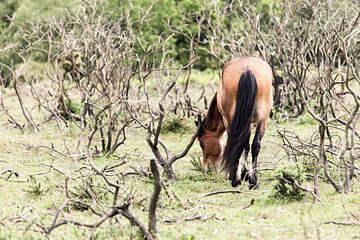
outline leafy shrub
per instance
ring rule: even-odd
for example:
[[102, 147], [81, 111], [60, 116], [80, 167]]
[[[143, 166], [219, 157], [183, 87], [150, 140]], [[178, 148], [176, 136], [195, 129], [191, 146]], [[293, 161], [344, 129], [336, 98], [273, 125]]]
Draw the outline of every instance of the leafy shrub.
[[[85, 182], [86, 186], [85, 187], [80, 185], [76, 185], [69, 191], [71, 196], [74, 198], [80, 200], [77, 202], [72, 201], [70, 204], [70, 209], [77, 211], [85, 211], [89, 209], [88, 205], [92, 205], [93, 201], [95, 201], [95, 197], [97, 202], [102, 203], [106, 203], [109, 199], [109, 192], [107, 192], [104, 188], [103, 190], [103, 186], [97, 185], [98, 184], [91, 181], [86, 183]], [[85, 205], [81, 203], [89, 204]]]
[[72, 100], [66, 100], [65, 103], [67, 108], [71, 113], [80, 114], [81, 114], [81, 109], [82, 109], [80, 104]]
[[48, 189], [43, 186], [38, 180], [35, 176], [30, 175], [29, 179], [27, 180], [29, 184], [28, 188], [23, 190], [30, 196], [33, 197], [39, 197], [43, 195]]
[[192, 128], [191, 129], [190, 123], [188, 119], [177, 116], [170, 116], [164, 118], [163, 125], [161, 131], [162, 134], [173, 133], [185, 133], [189, 132]]
[[316, 124], [316, 120], [308, 113], [307, 113], [303, 115], [298, 118], [297, 123], [300, 125], [312, 125]]
[[304, 192], [293, 184], [290, 183], [294, 181], [301, 185], [306, 179], [304, 169], [302, 165], [298, 163], [294, 163], [280, 168], [275, 171], [275, 176], [276, 183], [273, 189], [273, 193], [270, 196], [270, 198], [281, 200], [287, 202], [298, 201], [302, 200], [305, 196]]
[[65, 118], [67, 120], [72, 119], [70, 115], [74, 114], [79, 116], [81, 113], [81, 105], [75, 101], [68, 99], [67, 98], [64, 102], [60, 102], [58, 108], [61, 116]]
[[203, 173], [210, 174], [216, 172], [216, 169], [210, 162], [207, 169], [204, 167], [200, 156], [193, 156], [192, 154], [190, 162], [193, 168], [192, 169], [192, 170], [197, 171]]

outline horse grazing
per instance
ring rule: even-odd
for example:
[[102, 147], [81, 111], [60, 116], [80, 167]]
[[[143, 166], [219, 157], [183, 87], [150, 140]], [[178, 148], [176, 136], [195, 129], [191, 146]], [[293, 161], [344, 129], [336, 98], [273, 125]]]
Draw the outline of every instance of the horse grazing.
[[[234, 59], [225, 64], [222, 74], [222, 78], [219, 84], [217, 92], [212, 100], [206, 116], [203, 121], [198, 137], [203, 154], [203, 163], [206, 168], [210, 160], [216, 167], [220, 162], [223, 168], [229, 175], [229, 179], [233, 187], [238, 186], [244, 178], [249, 181], [250, 188], [255, 188], [257, 185], [257, 160], [260, 149], [261, 140], [265, 132], [266, 122], [269, 116], [272, 106], [272, 82], [273, 76], [271, 67], [264, 61], [255, 57], [242, 57]], [[248, 169], [247, 162], [248, 154], [250, 150], [250, 146], [251, 124], [254, 123], [256, 129], [251, 148], [252, 158], [252, 166]], [[241, 175], [238, 174], [239, 161], [244, 151], [244, 162], [242, 165]]]

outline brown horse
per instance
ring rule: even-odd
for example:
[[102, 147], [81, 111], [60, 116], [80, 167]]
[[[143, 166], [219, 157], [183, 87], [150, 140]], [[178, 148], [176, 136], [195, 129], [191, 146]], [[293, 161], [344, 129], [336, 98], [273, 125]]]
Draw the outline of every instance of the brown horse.
[[[272, 106], [272, 82], [273, 76], [271, 67], [261, 59], [253, 57], [243, 57], [229, 61], [224, 67], [217, 92], [212, 100], [207, 114], [203, 122], [198, 138], [203, 154], [203, 160], [204, 166], [207, 166], [209, 161], [216, 165], [221, 162], [223, 168], [229, 175], [229, 179], [233, 187], [241, 184], [241, 179], [248, 179], [250, 188], [257, 187], [257, 160], [260, 149], [260, 143], [265, 131], [266, 122], [269, 116]], [[251, 148], [252, 158], [252, 165], [249, 170], [247, 166], [247, 157], [250, 150], [250, 145], [251, 123], [255, 123], [256, 130]], [[240, 157], [244, 151], [244, 162], [240, 176], [238, 176], [238, 169]]]

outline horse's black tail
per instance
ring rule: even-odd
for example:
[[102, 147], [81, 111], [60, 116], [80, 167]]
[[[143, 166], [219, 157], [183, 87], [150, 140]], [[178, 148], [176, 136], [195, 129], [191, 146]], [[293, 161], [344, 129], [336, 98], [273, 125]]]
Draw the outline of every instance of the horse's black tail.
[[229, 173], [229, 177], [232, 183], [233, 187], [237, 186], [240, 182], [236, 178], [237, 171], [240, 157], [245, 148], [249, 141], [251, 122], [255, 106], [255, 102], [257, 93], [257, 86], [256, 79], [254, 75], [250, 70], [246, 70], [240, 77], [240, 80], [238, 84], [236, 106], [234, 114], [228, 130], [228, 137], [226, 146], [224, 152], [222, 164], [224, 169]]

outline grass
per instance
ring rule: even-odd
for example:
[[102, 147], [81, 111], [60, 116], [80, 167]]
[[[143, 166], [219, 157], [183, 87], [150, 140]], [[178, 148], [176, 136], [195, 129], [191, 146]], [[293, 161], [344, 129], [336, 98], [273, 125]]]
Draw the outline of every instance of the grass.
[[[170, 198], [162, 191], [158, 210], [159, 222], [159, 239], [328, 239], [350, 239], [360, 237], [360, 227], [323, 224], [328, 221], [349, 221], [349, 212], [359, 215], [360, 187], [354, 184], [353, 193], [346, 195], [336, 194], [329, 184], [321, 182], [321, 199], [325, 202], [314, 204], [308, 194], [303, 200], [289, 203], [271, 198], [274, 185], [274, 171], [260, 171], [260, 189], [253, 191], [248, 191], [245, 183], [240, 187], [242, 194], [222, 194], [205, 197], [206, 193], [222, 189], [232, 189], [222, 173], [215, 172], [207, 173], [194, 169], [191, 156], [200, 156], [201, 152], [199, 147], [195, 145], [188, 156], [175, 163], [176, 181], [166, 183]], [[39, 221], [50, 224], [51, 217], [44, 217], [46, 213], [60, 206], [65, 197], [63, 191], [64, 178], [54, 171], [47, 173], [49, 169], [43, 164], [49, 163], [52, 159], [46, 152], [28, 147], [28, 145], [48, 145], [52, 143], [56, 149], [64, 149], [63, 140], [70, 143], [74, 141], [74, 134], [66, 131], [60, 131], [50, 124], [41, 133], [30, 133], [22, 134], [14, 129], [8, 129], [7, 123], [0, 126], [0, 170], [10, 168], [19, 173], [19, 177], [11, 177], [11, 181], [0, 180], [0, 200], [1, 204], [0, 219], [0, 239], [43, 239], [42, 235], [34, 231], [34, 223]], [[134, 203], [133, 210], [145, 223], [152, 185], [148, 178], [128, 177], [124, 183], [138, 199], [145, 199]], [[93, 239], [128, 239], [130, 235], [137, 236], [137, 229], [129, 225], [124, 219], [120, 226], [105, 224], [96, 233]], [[280, 156], [276, 154], [279, 148], [270, 142], [277, 142], [274, 123], [270, 123], [260, 156], [261, 167], [265, 169], [270, 163], [278, 161]], [[146, 160], [152, 157], [146, 145], [144, 133], [132, 132], [127, 143], [117, 154], [122, 154], [135, 148]], [[66, 225], [53, 232], [50, 239], [81, 239], [88, 236], [84, 229]], [[166, 133], [163, 138], [173, 152], [179, 152], [186, 144], [192, 132], [180, 133]], [[72, 160], [59, 158], [52, 164], [63, 171], [70, 173], [78, 167]], [[70, 209], [72, 215], [86, 222], [91, 222], [96, 219], [86, 209]], [[124, 167], [124, 171], [131, 166], [140, 166], [147, 167], [148, 162], [136, 157]], [[314, 126], [308, 124], [288, 123], [286, 127], [293, 127], [297, 131], [303, 131]], [[8, 219], [21, 215], [31, 221], [26, 223], [15, 223]], [[96, 163], [103, 166], [114, 160], [110, 158], [100, 158]], [[70, 188], [81, 197], [82, 192], [75, 185]], [[246, 209], [242, 208], [255, 198], [254, 205]], [[201, 215], [199, 220], [188, 220]], [[108, 201], [104, 196], [104, 202]]]
[[[162, 191], [158, 209], [158, 225], [159, 239], [352, 239], [360, 237], [360, 230], [358, 226], [348, 226], [325, 224], [330, 221], [351, 222], [350, 213], [359, 216], [360, 188], [358, 183], [352, 183], [352, 193], [345, 195], [337, 194], [329, 184], [323, 181], [320, 182], [320, 197], [324, 203], [313, 203], [309, 194], [300, 200], [291, 202], [273, 197], [276, 183], [276, 173], [289, 163], [279, 146], [280, 140], [277, 135], [277, 127], [292, 130], [304, 137], [308, 137], [317, 126], [307, 115], [300, 120], [278, 123], [270, 121], [263, 141], [259, 159], [260, 169], [259, 174], [260, 188], [250, 192], [246, 183], [235, 189], [242, 190], [241, 194], [227, 193], [204, 197], [207, 193], [220, 190], [232, 190], [223, 173], [215, 171], [205, 171], [199, 163], [202, 151], [196, 142], [188, 155], [175, 163], [174, 168], [177, 177], [177, 181], [165, 183], [169, 196]], [[5, 116], [0, 114], [0, 173], [8, 168], [18, 173], [18, 177], [12, 176], [8, 182], [0, 178], [0, 239], [46, 239], [37, 230], [36, 223], [42, 223], [49, 227], [53, 218], [49, 213], [53, 213], [65, 201], [64, 186], [65, 178], [54, 169], [60, 170], [68, 174], [80, 174], [75, 171], [82, 167], [81, 163], [55, 154], [51, 156], [45, 148], [34, 148], [38, 146], [52, 147], [64, 153], [68, 147], [71, 153], [76, 151], [77, 143], [84, 144], [81, 136], [86, 137], [78, 128], [71, 125], [61, 130], [52, 122], [45, 123], [37, 133], [27, 131], [23, 133], [11, 127], [7, 122]], [[126, 164], [121, 168], [122, 172], [134, 171], [133, 169], [147, 169], [150, 160], [153, 156], [145, 140], [145, 132], [138, 129], [131, 129], [128, 134], [126, 143], [117, 150], [116, 155], [122, 156], [126, 153], [131, 153]], [[125, 199], [130, 193], [136, 197], [131, 209], [143, 222], [147, 224], [147, 211], [153, 186], [149, 177], [129, 175], [124, 181], [120, 196]], [[195, 125], [187, 119], [180, 119], [169, 116], [164, 122], [169, 126], [161, 134], [162, 140], [174, 154], [181, 152], [186, 145], [195, 129]], [[120, 218], [120, 225], [106, 223], [95, 232], [94, 239], [130, 239], [139, 239], [137, 228], [130, 225], [127, 220]], [[50, 239], [83, 239], [90, 236], [87, 230], [70, 225], [65, 225], [51, 233]], [[73, 204], [65, 212], [66, 216], [90, 223], [97, 219], [88, 209]], [[69, 188], [73, 196], [91, 202], [89, 195], [81, 187], [81, 182], [69, 181]], [[16, 117], [21, 118], [20, 108], [13, 104], [15, 97], [10, 91], [4, 94], [5, 104]], [[97, 166], [102, 167], [118, 161], [116, 157], [102, 157], [94, 160]], [[100, 188], [96, 188], [96, 193], [101, 196], [100, 201], [103, 206], [109, 206], [112, 199]], [[98, 187], [102, 182], [100, 178], [93, 178], [92, 183]], [[256, 200], [251, 207], [244, 209], [252, 199]], [[312, 188], [312, 182], [303, 182], [307, 187]], [[21, 221], [20, 215], [26, 222]]]

